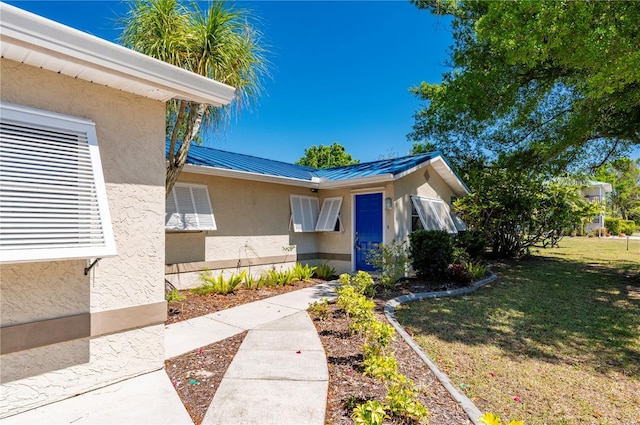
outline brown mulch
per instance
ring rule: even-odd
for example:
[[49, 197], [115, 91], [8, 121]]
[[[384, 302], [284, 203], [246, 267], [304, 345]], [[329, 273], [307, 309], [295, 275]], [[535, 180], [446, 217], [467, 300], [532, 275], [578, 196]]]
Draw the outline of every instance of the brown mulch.
[[[326, 415], [326, 424], [351, 424], [350, 414], [354, 406], [372, 398], [383, 400], [387, 392], [382, 383], [362, 375], [362, 340], [359, 335], [350, 335], [346, 316], [334, 303], [329, 303], [330, 315], [326, 321], [311, 313], [326, 352], [329, 371], [329, 386]], [[247, 332], [168, 360], [165, 364], [167, 372], [187, 410], [196, 424], [200, 424], [220, 382]], [[460, 407], [417, 355], [400, 337], [396, 336], [393, 346], [393, 351], [398, 362], [400, 371], [412, 380], [419, 390], [421, 400], [431, 413], [429, 423], [451, 425], [472, 423]], [[293, 285], [265, 290], [253, 290], [239, 289], [235, 294], [198, 296], [187, 294], [184, 301], [170, 304], [168, 308], [180, 310], [178, 314], [169, 315], [166, 325], [228, 308], [317, 284], [322, 280], [315, 280], [311, 282], [298, 282]], [[433, 286], [423, 282], [407, 281], [394, 290], [380, 294], [375, 299], [379, 316], [383, 321], [382, 308], [387, 300], [403, 294], [451, 289], [454, 285], [443, 285]], [[385, 424], [402, 424], [397, 418], [390, 418]]]

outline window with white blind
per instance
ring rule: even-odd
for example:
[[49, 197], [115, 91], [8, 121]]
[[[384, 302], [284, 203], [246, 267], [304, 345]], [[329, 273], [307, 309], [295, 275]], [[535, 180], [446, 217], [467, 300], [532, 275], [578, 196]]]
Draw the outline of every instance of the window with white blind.
[[315, 232], [318, 221], [319, 209], [319, 203], [318, 198], [298, 195], [290, 195], [291, 213], [291, 217], [290, 226], [294, 232]]
[[333, 198], [328, 198], [324, 199], [315, 230], [326, 232], [339, 231], [341, 227], [340, 216], [340, 212], [342, 201], [342, 197], [335, 197]]
[[94, 123], [88, 120], [6, 103], [0, 102], [0, 263], [53, 260], [110, 256], [116, 254], [116, 250]]
[[457, 227], [451, 215], [449, 207], [448, 207], [443, 200], [427, 198], [418, 196], [411, 196], [412, 202], [420, 220], [423, 229], [428, 230], [442, 230], [451, 233], [457, 233], [458, 231]]
[[176, 183], [166, 201], [165, 226], [166, 230], [200, 231], [217, 229], [212, 207], [210, 200], [207, 185], [201, 185]]

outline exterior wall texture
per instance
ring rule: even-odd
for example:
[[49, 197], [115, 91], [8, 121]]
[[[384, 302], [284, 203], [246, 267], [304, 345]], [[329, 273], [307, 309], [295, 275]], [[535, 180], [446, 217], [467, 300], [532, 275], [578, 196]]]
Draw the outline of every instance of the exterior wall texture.
[[141, 321], [138, 327], [135, 311], [123, 329], [113, 328], [114, 320], [109, 320], [98, 331], [94, 315], [118, 319], [125, 308], [129, 314], [139, 306], [155, 305], [154, 310], [159, 312], [164, 303], [163, 269], [164, 265], [164, 103], [143, 98], [3, 59], [1, 63], [0, 94], [2, 101], [89, 119], [95, 122], [117, 251], [117, 256], [100, 260], [88, 276], [83, 273], [88, 261], [78, 260], [0, 265], [0, 325], [4, 330], [19, 325], [38, 325], [44, 321], [70, 318], [86, 328], [85, 337], [3, 354], [0, 358], [0, 418], [163, 367], [164, 354], [163, 325]]

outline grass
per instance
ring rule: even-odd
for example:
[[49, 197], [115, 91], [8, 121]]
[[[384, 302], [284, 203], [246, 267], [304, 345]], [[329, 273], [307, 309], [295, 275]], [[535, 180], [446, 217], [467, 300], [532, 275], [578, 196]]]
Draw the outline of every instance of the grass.
[[631, 240], [626, 251], [627, 241], [614, 239], [564, 238], [558, 248], [541, 249], [528, 259], [503, 263], [493, 267], [501, 279], [465, 297], [422, 301], [405, 305], [396, 313], [399, 319], [425, 351], [474, 402], [483, 411], [490, 411], [505, 419], [522, 420], [527, 424], [640, 424], [640, 240]]

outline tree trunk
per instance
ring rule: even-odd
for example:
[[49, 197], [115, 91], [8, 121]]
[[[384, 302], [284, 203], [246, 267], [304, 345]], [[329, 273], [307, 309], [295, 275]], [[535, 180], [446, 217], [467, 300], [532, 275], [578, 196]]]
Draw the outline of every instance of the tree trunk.
[[166, 175], [165, 198], [168, 197], [185, 165], [190, 145], [199, 130], [206, 109], [206, 105], [200, 104], [191, 104], [187, 125], [183, 140], [178, 150], [173, 159], [168, 162]]

